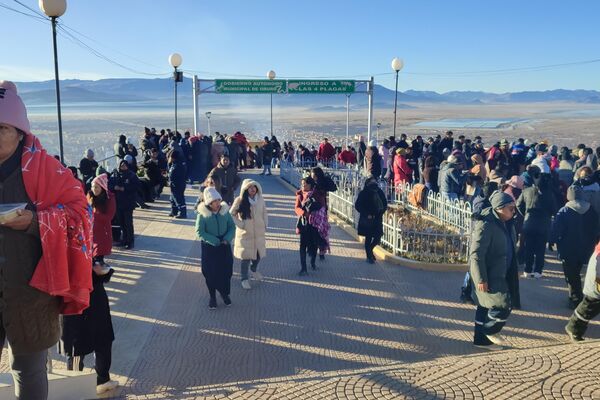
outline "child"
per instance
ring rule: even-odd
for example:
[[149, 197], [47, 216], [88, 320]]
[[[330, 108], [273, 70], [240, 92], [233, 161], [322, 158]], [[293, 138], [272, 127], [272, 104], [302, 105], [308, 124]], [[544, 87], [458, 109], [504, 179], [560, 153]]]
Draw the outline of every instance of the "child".
[[311, 259], [311, 267], [314, 271], [317, 268], [315, 263], [318, 246], [320, 242], [320, 237], [318, 229], [320, 222], [325, 214], [324, 206], [315, 198], [315, 182], [313, 178], [307, 177], [302, 180], [301, 185], [301, 190], [296, 192], [295, 214], [299, 217], [297, 224], [296, 231], [300, 236], [300, 252], [301, 270], [298, 275], [303, 276], [307, 275], [306, 254], [308, 253]]
[[204, 190], [203, 199], [197, 209], [196, 232], [201, 241], [202, 257], [202, 270], [210, 296], [209, 307], [212, 310], [217, 308], [216, 291], [220, 293], [225, 306], [231, 306], [230, 291], [233, 263], [233, 257], [230, 244], [235, 234], [235, 225], [229, 212], [229, 208], [215, 188], [209, 187]]

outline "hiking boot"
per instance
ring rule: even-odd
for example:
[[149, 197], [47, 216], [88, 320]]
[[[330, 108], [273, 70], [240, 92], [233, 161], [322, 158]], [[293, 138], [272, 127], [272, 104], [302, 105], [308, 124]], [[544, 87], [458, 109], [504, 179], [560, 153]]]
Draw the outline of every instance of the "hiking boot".
[[569, 325], [568, 325], [566, 326], [565, 327], [565, 331], [569, 337], [571, 341], [571, 342], [575, 343], [579, 342], [584, 341], [584, 338], [580, 335], [577, 334], [573, 332], [569, 329]]
[[250, 282], [249, 284], [248, 280], [242, 280], [241, 283], [241, 287], [246, 290], [250, 290], [251, 289]]

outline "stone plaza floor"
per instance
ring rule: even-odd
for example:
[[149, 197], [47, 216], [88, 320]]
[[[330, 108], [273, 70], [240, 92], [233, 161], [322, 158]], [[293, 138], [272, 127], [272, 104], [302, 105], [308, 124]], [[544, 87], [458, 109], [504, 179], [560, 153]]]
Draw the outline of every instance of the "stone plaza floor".
[[[365, 262], [363, 246], [333, 224], [331, 232], [331, 252], [308, 277], [299, 277], [298, 237], [295, 233], [294, 195], [276, 176], [266, 177], [248, 173], [242, 176], [258, 180], [263, 186], [269, 214], [267, 256], [258, 266], [265, 278], [246, 291], [240, 287], [238, 259], [235, 263], [231, 297], [234, 305], [226, 309], [220, 301], [218, 310], [208, 310], [208, 295], [200, 270], [200, 243], [195, 239], [193, 211], [185, 221], [168, 218], [169, 206], [165, 199], [154, 203], [152, 209], [136, 211], [136, 248], [132, 251], [117, 250], [108, 260], [116, 271], [113, 279], [106, 287], [110, 296], [115, 334], [112, 374], [123, 386], [111, 396], [116, 399], [470, 399], [600, 399], [600, 341], [590, 340], [578, 345], [569, 344], [563, 329], [570, 314], [564, 280], [558, 261], [547, 256], [547, 268], [541, 280], [521, 280], [522, 310], [513, 311], [503, 332], [512, 348], [494, 354], [472, 347], [474, 307], [458, 302], [463, 273], [435, 272], [411, 269], [381, 262], [371, 266]], [[594, 321], [587, 332], [589, 339], [600, 338], [600, 324]], [[188, 204], [194, 204], [197, 190], [188, 190]], [[62, 368], [60, 357], [55, 355], [55, 367]], [[0, 370], [7, 368], [4, 353]]]

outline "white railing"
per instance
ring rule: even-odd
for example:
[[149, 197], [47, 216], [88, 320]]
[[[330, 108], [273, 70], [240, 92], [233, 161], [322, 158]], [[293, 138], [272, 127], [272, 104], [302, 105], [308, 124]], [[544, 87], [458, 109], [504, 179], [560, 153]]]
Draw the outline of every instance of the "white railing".
[[[384, 216], [383, 229], [384, 233], [380, 244], [395, 255], [426, 262], [445, 263], [465, 263], [468, 257], [472, 209], [469, 203], [461, 201], [450, 201], [443, 199], [440, 195], [430, 191], [426, 197], [424, 208], [417, 207], [409, 203], [408, 195], [414, 186], [406, 184], [396, 188], [381, 180], [380, 185], [388, 197], [390, 203], [400, 205], [411, 212], [417, 218], [421, 218], [446, 229], [450, 227], [452, 231], [444, 232], [439, 229], [430, 229], [425, 222], [422, 230], [416, 230], [405, 225], [400, 217], [392, 210], [388, 210]], [[358, 221], [358, 214], [353, 206], [364, 181], [359, 174], [348, 174], [346, 170], [326, 170], [337, 182], [338, 187], [337, 191], [329, 193], [329, 211], [356, 228]], [[289, 164], [282, 165], [281, 174], [282, 178], [295, 187], [299, 187], [300, 179], [305, 175], [302, 170]]]

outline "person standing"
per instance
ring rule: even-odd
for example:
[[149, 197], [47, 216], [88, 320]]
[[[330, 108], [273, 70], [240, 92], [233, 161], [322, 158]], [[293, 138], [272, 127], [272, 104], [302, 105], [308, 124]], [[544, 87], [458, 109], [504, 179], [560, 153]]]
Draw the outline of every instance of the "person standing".
[[578, 342], [584, 340], [583, 337], [587, 329], [589, 322], [600, 313], [600, 242], [598, 242], [590, 259], [588, 264], [583, 291], [584, 295], [583, 299], [574, 311], [565, 329], [566, 333], [573, 342]]
[[581, 271], [584, 265], [588, 260], [593, 251], [597, 239], [598, 226], [597, 217], [589, 202], [585, 201], [583, 189], [578, 186], [570, 186], [567, 191], [567, 204], [559, 210], [554, 219], [550, 239], [550, 245], [554, 243], [558, 244], [558, 250], [569, 291], [569, 306], [574, 310], [583, 298], [581, 279]]
[[174, 151], [170, 153], [169, 160], [170, 167], [169, 170], [169, 180], [171, 192], [170, 200], [171, 206], [171, 212], [168, 216], [180, 219], [187, 219], [187, 210], [185, 197], [186, 181], [186, 167], [180, 159], [180, 154]]
[[115, 193], [117, 208], [117, 219], [120, 225], [122, 234], [120, 246], [131, 250], [134, 246], [134, 233], [133, 214], [136, 204], [136, 198], [139, 184], [139, 180], [135, 174], [129, 170], [128, 162], [122, 159], [119, 164], [119, 169], [115, 171], [109, 180], [109, 190]]
[[82, 175], [82, 180], [86, 187], [86, 191], [90, 189], [91, 181], [95, 176], [96, 169], [98, 168], [98, 164], [94, 157], [94, 153], [92, 149], [87, 149], [84, 154], [84, 158], [80, 159], [79, 170]]
[[375, 177], [377, 180], [382, 174], [382, 159], [380, 155], [377, 146], [377, 142], [372, 139], [365, 153], [365, 157], [364, 161], [365, 165], [365, 169], [364, 173], [366, 177]]
[[[295, 212], [298, 217], [296, 228], [296, 233], [300, 235], [300, 257], [301, 267], [300, 276], [304, 276], [308, 274], [306, 260], [307, 252], [309, 256], [312, 270], [316, 270], [316, 259], [317, 251], [320, 241], [319, 233], [317, 225], [324, 215], [325, 205], [315, 197], [315, 191], [316, 183], [312, 177], [307, 177], [301, 180], [301, 189], [296, 192]], [[321, 210], [320, 218], [315, 218]]]
[[515, 204], [511, 196], [499, 191], [495, 191], [490, 198], [491, 207], [483, 210], [480, 219], [475, 222], [471, 242], [471, 247], [469, 261], [469, 268], [475, 290], [473, 293], [477, 308], [475, 316], [474, 345], [481, 348], [493, 350], [501, 349], [505, 342], [500, 333], [511, 311], [511, 297], [509, 291], [509, 270], [516, 268], [516, 239], [514, 230], [510, 221], [514, 218]]
[[16, 398], [22, 400], [32, 399], [43, 400], [48, 396], [47, 360], [49, 348], [55, 345], [60, 337], [59, 315], [79, 314], [89, 306], [89, 297], [92, 290], [91, 274], [92, 242], [92, 215], [83, 190], [71, 173], [44, 149], [37, 137], [32, 134], [25, 106], [18, 94], [16, 85], [8, 81], [0, 81], [0, 204], [20, 203], [24, 206], [16, 211], [16, 216], [0, 225], [0, 275], [3, 279], [0, 294], [0, 349], [8, 342], [9, 365], [13, 376]]
[[197, 207], [196, 232], [201, 242], [201, 254], [202, 271], [210, 296], [209, 307], [212, 310], [217, 308], [216, 292], [219, 292], [225, 305], [231, 306], [230, 290], [233, 267], [233, 257], [231, 249], [231, 242], [234, 238], [236, 227], [229, 212], [229, 206], [222, 199], [221, 195], [215, 188], [209, 187], [204, 190], [203, 200]]
[[229, 157], [226, 155], [222, 155], [219, 163], [209, 174], [209, 176], [217, 176], [221, 184], [220, 194], [225, 202], [229, 205], [233, 202], [235, 192], [241, 181], [235, 167], [231, 165]]
[[95, 178], [92, 182], [91, 189], [88, 193], [88, 201], [93, 211], [94, 220], [93, 229], [93, 268], [98, 271], [99, 276], [108, 272], [109, 268], [105, 262], [104, 257], [112, 254], [112, 221], [116, 212], [116, 202], [114, 194], [109, 191], [108, 186], [108, 176], [104, 173]]
[[266, 232], [268, 221], [268, 217], [261, 185], [255, 181], [250, 179], [246, 179], [242, 182], [240, 195], [234, 201], [230, 213], [236, 226], [234, 245], [234, 256], [241, 260], [241, 284], [242, 288], [247, 290], [251, 289], [249, 281], [249, 265], [252, 272], [254, 279], [258, 281], [262, 280], [262, 274], [257, 271], [259, 262], [266, 256]]
[[266, 135], [260, 148], [262, 153], [262, 158], [263, 172], [259, 175], [271, 175], [271, 164], [273, 157], [273, 146]]
[[371, 177], [366, 179], [363, 190], [359, 193], [355, 204], [355, 208], [360, 214], [357, 231], [359, 236], [365, 236], [365, 250], [368, 263], [372, 264], [376, 261], [372, 250], [378, 245], [383, 235], [383, 216], [387, 208], [387, 201], [385, 195], [378, 185], [376, 177]]

